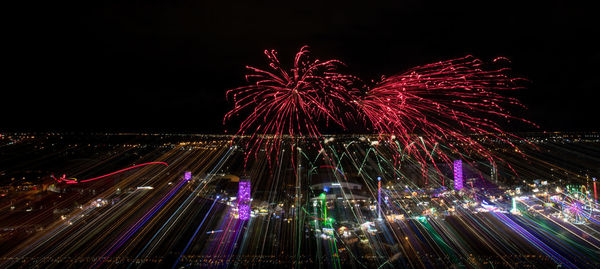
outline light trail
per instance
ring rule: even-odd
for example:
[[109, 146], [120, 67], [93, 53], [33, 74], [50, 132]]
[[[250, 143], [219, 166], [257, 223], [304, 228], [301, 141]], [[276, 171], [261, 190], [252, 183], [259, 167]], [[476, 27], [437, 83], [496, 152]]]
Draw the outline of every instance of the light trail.
[[158, 164], [164, 165], [168, 167], [168, 164], [164, 162], [146, 162], [148, 163], [144, 163], [136, 165], [116, 171], [103, 175], [96, 177], [83, 180], [79, 180], [76, 178], [66, 178], [64, 174], [58, 179], [53, 175], [50, 176], [56, 181], [60, 183], [74, 184], [88, 182], [103, 178], [120, 173], [133, 169], [149, 165]]
[[134, 234], [159, 210], [160, 210], [171, 197], [186, 183], [189, 181], [185, 179], [181, 179], [179, 183], [166, 195], [162, 199], [156, 203], [154, 207], [149, 211], [133, 225], [124, 233], [120, 236], [118, 240], [107, 250], [100, 256], [102, 258], [94, 265], [94, 269], [100, 267], [104, 261], [105, 258], [109, 257], [116, 251]]
[[205, 215], [201, 222], [198, 226], [191, 238], [190, 238], [188, 242], [171, 268], [175, 268], [185, 253], [188, 249], [192, 242], [194, 240], [200, 229], [211, 212], [215, 204], [217, 203], [218, 197], [213, 202], [207, 213]]

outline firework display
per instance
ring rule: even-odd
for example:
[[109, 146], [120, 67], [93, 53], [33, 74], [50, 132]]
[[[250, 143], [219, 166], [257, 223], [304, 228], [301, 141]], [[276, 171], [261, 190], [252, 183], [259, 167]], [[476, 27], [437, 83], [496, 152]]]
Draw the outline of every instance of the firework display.
[[[275, 51], [265, 51], [273, 73], [248, 66], [251, 73], [245, 77], [253, 84], [228, 91], [227, 95], [233, 95], [234, 108], [225, 116], [227, 120], [245, 111], [249, 114], [241, 123], [238, 134], [253, 136], [246, 148], [249, 153], [256, 152], [261, 147], [269, 152], [276, 151], [283, 136], [296, 137], [320, 137], [319, 127], [333, 123], [343, 128], [361, 121], [363, 130], [370, 130], [390, 141], [389, 145], [402, 154], [407, 154], [421, 163], [424, 170], [428, 164], [434, 164], [437, 157], [451, 164], [450, 152], [454, 155], [482, 156], [494, 164], [497, 160], [476, 135], [505, 142], [517, 149], [507, 138], [514, 135], [503, 130], [500, 125], [501, 121], [515, 120], [535, 125], [527, 120], [510, 115], [508, 107], [513, 106], [524, 107], [517, 99], [503, 96], [500, 91], [520, 89], [518, 82], [524, 79], [510, 77], [509, 68], [497, 66], [509, 61], [505, 58], [498, 58], [488, 65], [471, 56], [414, 67], [405, 72], [385, 78], [371, 86], [367, 86], [354, 76], [341, 74], [338, 70], [342, 63], [337, 60], [321, 61], [309, 59], [306, 45], [297, 54], [291, 71], [284, 70]], [[267, 135], [277, 138], [267, 142], [263, 139]]]

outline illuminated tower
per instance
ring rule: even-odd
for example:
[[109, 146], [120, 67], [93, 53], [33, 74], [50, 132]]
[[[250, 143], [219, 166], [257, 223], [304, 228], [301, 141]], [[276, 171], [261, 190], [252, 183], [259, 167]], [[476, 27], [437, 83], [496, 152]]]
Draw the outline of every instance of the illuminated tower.
[[240, 220], [248, 220], [250, 217], [251, 190], [251, 185], [249, 179], [240, 179], [239, 183], [238, 198], [237, 196], [238, 204], [238, 214]]
[[191, 172], [185, 172], [184, 176], [184, 180], [188, 181], [189, 180], [193, 177], [192, 176]]
[[462, 160], [455, 160], [453, 164], [454, 169], [454, 186], [455, 190], [461, 190], [463, 187], [463, 177], [462, 164]]

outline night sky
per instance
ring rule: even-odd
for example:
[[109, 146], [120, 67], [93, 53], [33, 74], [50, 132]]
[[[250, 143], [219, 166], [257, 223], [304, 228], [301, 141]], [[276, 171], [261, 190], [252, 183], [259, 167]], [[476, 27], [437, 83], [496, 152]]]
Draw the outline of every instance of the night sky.
[[4, 8], [3, 55], [3, 86], [0, 96], [1, 130], [116, 131], [194, 132], [213, 133], [233, 132], [237, 126], [222, 126], [222, 117], [232, 106], [225, 100], [225, 90], [244, 84], [245, 65], [266, 67], [263, 49], [277, 49], [282, 61], [290, 63], [295, 52], [303, 45], [310, 45], [314, 56], [323, 59], [337, 58], [346, 63], [349, 71], [367, 80], [400, 72], [410, 67], [471, 54], [486, 61], [502, 55], [511, 60], [514, 73], [531, 81], [526, 89], [515, 94], [530, 109], [513, 111], [539, 124], [541, 129], [508, 123], [507, 128], [514, 131], [557, 130], [600, 130], [600, 114], [596, 94], [600, 89], [600, 47], [595, 39], [599, 36], [596, 9], [573, 1], [418, 1], [362, 1], [356, 4], [345, 1], [280, 1], [251, 3], [254, 1], [79, 1], [72, 3], [49, 1], [45, 3], [21, 2]]

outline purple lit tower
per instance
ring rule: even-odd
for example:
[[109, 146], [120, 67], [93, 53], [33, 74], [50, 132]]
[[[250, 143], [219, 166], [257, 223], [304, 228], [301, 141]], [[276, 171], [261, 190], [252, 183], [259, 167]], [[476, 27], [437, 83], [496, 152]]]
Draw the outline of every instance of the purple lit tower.
[[462, 164], [462, 160], [455, 160], [453, 164], [454, 169], [454, 186], [455, 190], [461, 190], [463, 187], [463, 177]]
[[192, 173], [190, 172], [185, 172], [184, 176], [184, 180], [188, 181], [189, 180], [192, 178]]
[[251, 185], [249, 180], [247, 179], [242, 179], [239, 181], [238, 200], [238, 209], [239, 219], [242, 220], [248, 220], [250, 217], [251, 190]]

